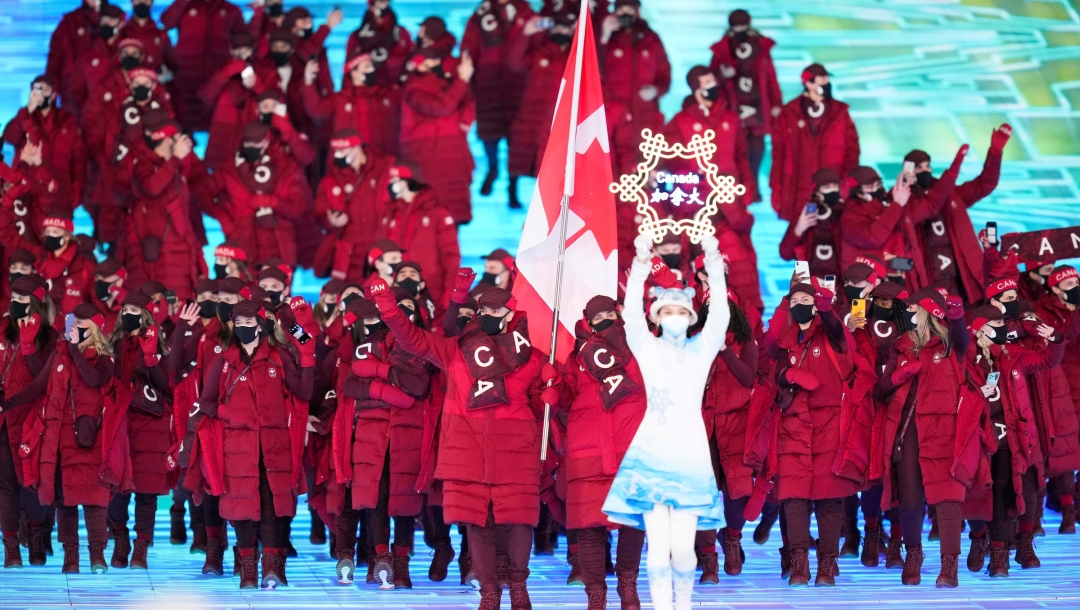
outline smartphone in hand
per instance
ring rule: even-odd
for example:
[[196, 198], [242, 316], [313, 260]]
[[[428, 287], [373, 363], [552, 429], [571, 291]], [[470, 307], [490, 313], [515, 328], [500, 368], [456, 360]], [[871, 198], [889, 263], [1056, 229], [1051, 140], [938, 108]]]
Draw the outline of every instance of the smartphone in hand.
[[998, 236], [997, 225], [996, 221], [987, 222], [986, 229], [987, 240], [990, 244], [994, 245], [998, 245]]

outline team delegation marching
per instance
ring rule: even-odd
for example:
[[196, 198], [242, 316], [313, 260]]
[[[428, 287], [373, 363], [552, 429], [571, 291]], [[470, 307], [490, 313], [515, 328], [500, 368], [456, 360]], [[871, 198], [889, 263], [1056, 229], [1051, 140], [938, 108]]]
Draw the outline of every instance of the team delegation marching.
[[[1038, 569], [1043, 499], [1062, 513], [1059, 535], [1075, 534], [1076, 473], [1080, 468], [1080, 277], [1074, 267], [1003, 244], [994, 224], [976, 232], [967, 210], [995, 190], [1011, 127], [994, 129], [979, 176], [958, 182], [967, 144], [946, 160], [912, 149], [895, 179], [861, 164], [859, 138], [847, 104], [833, 97], [828, 69], [817, 62], [802, 70], [800, 95], [782, 101], [771, 53], [777, 42], [759, 33], [746, 10], [732, 10], [707, 63], [689, 69], [681, 111], [666, 121], [659, 102], [672, 87], [671, 63], [637, 0], [577, 1], [484, 0], [457, 37], [437, 15], [409, 33], [387, 0], [371, 0], [349, 41], [337, 91], [324, 42], [346, 15], [337, 7], [320, 22], [302, 5], [256, 0], [247, 12], [224, 0], [176, 0], [159, 12], [151, 0], [83, 0], [58, 22], [28, 102], [3, 128], [15, 157], [0, 163], [0, 291], [8, 308], [0, 323], [0, 518], [6, 567], [57, 565], [66, 575], [80, 572], [80, 506], [92, 570], [149, 569], [158, 497], [172, 495], [170, 541], [204, 555], [202, 575], [237, 574], [241, 589], [284, 587], [298, 497], [307, 494], [313, 544], [329, 545], [338, 584], [366, 583], [369, 589], [410, 589], [415, 525], [434, 551], [426, 578], [443, 582], [456, 556], [460, 581], [479, 590], [481, 610], [497, 610], [507, 589], [512, 610], [529, 610], [529, 556], [553, 554], [560, 531], [568, 538], [568, 594], [591, 610], [606, 608], [611, 572], [623, 610], [636, 610], [643, 544], [653, 608], [687, 610], [693, 587], [717, 582], [742, 572], [744, 525], [760, 518], [752, 540], [763, 545], [779, 516], [783, 542], [775, 563], [790, 586], [857, 586], [838, 572], [838, 557], [858, 556], [867, 570], [896, 568], [904, 585], [920, 585], [926, 508], [941, 549], [937, 587], [957, 587], [966, 521], [968, 570], [1008, 578], [1011, 564]], [[470, 222], [473, 164], [467, 134], [475, 126], [489, 165], [479, 193], [490, 197], [501, 170], [509, 172], [509, 207], [519, 208], [518, 178], [541, 176], [549, 141], [567, 144], [551, 125], [585, 58], [600, 69], [604, 162], [614, 176], [638, 172], [643, 129], [683, 145], [712, 131], [714, 173], [746, 188], [702, 220], [714, 184], [703, 167], [676, 155], [651, 170], [644, 198], [661, 220], [705, 222], [710, 234], [638, 231], [643, 217], [633, 203], [613, 203], [612, 291], [593, 291], [574, 306], [559, 359], [547, 355], [553, 313], [531, 323], [516, 257], [502, 248], [487, 255], [481, 278], [462, 264], [457, 228]], [[779, 242], [780, 257], [794, 264], [788, 291], [767, 320], [758, 277], [751, 205], [765, 194], [788, 227]], [[293, 274], [307, 268], [326, 282], [312, 303], [292, 293]], [[207, 266], [205, 217], [220, 222], [225, 237]], [[93, 220], [93, 235], [74, 234], [73, 212], [81, 206]], [[759, 178], [768, 137], [772, 173]], [[499, 168], [498, 146], [509, 144], [507, 169]], [[54, 531], [63, 555], [51, 560]]]

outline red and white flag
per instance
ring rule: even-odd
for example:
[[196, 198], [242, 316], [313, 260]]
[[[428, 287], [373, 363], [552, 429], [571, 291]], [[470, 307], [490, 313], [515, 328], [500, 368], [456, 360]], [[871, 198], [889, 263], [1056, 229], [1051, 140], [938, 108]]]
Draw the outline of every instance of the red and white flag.
[[[583, 2], [577, 30], [561, 85], [551, 131], [526, 219], [516, 261], [519, 274], [512, 289], [521, 309], [527, 312], [535, 346], [546, 350], [537, 333], [552, 327], [555, 307], [559, 308], [556, 359], [563, 363], [573, 350], [575, 324], [581, 319], [586, 303], [597, 294], [616, 298], [618, 276], [615, 198], [608, 188], [612, 180], [608, 134], [596, 48], [587, 2]], [[566, 235], [565, 261], [560, 302], [556, 305], [558, 254], [560, 247], [560, 212], [563, 193], [570, 196]]]

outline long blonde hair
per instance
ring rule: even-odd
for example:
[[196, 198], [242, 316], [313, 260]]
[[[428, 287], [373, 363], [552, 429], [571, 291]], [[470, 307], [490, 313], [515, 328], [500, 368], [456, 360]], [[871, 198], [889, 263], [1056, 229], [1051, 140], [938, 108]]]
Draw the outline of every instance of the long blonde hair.
[[945, 346], [947, 354], [949, 352], [950, 346], [948, 329], [940, 320], [931, 314], [922, 306], [916, 305], [915, 319], [916, 325], [915, 330], [911, 331], [913, 337], [915, 354], [918, 354], [930, 341], [932, 337], [936, 336], [940, 338]]
[[99, 355], [113, 356], [110, 343], [102, 333], [100, 327], [91, 320], [86, 320], [91, 324], [87, 329], [87, 338], [82, 342], [78, 344], [78, 348], [83, 352], [92, 347]]

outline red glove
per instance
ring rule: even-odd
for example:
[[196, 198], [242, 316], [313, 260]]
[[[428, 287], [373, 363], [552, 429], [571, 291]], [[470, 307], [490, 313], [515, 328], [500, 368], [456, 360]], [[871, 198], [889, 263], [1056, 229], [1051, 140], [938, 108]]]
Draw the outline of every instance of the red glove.
[[990, 148], [990, 151], [994, 153], [1001, 154], [1006, 144], [1011, 136], [1012, 130], [1011, 125], [1005, 123], [992, 133]]
[[381, 313], [389, 313], [397, 309], [397, 302], [386, 282], [380, 278], [376, 278], [367, 282], [364, 287], [368, 296], [378, 307]]
[[315, 354], [317, 341], [313, 340], [310, 340], [305, 343], [300, 343], [297, 339], [293, 338], [291, 339], [296, 346], [300, 355], [300, 364], [301, 368], [309, 368], [314, 367], [316, 363]]
[[921, 362], [916, 360], [901, 362], [891, 376], [891, 380], [894, 386], [898, 386], [902, 385], [918, 374], [921, 369]]
[[415, 403], [414, 399], [395, 386], [378, 380], [371, 381], [369, 389], [369, 395], [371, 399], [380, 400], [395, 407], [402, 408], [406, 408], [410, 407]]
[[789, 368], [784, 376], [789, 384], [796, 385], [808, 391], [814, 391], [819, 387], [820, 382], [814, 374], [807, 370], [795, 368]]
[[391, 369], [390, 365], [379, 361], [373, 358], [357, 359], [352, 363], [351, 368], [353, 374], [360, 378], [367, 379], [376, 378], [386, 381]]
[[19, 330], [20, 353], [24, 356], [28, 356], [36, 352], [35, 341], [40, 325], [40, 316], [36, 314], [32, 314], [25, 324], [21, 324]]
[[682, 285], [677, 276], [663, 261], [660, 257], [653, 257], [650, 263], [651, 267], [650, 276], [653, 282], [662, 288], [667, 289], [677, 287], [681, 289]]
[[964, 318], [964, 305], [962, 299], [956, 296], [950, 296], [945, 299], [946, 305], [946, 317], [950, 320], [958, 320]]
[[148, 367], [156, 366], [159, 362], [158, 353], [158, 330], [156, 326], [151, 326], [144, 329], [140, 337], [144, 363]]
[[562, 381], [561, 377], [555, 367], [549, 363], [544, 363], [541, 370], [540, 379], [546, 384], [557, 384]]
[[968, 144], [963, 144], [960, 148], [956, 154], [949, 170], [957, 174], [959, 171], [959, 169], [970, 148]]
[[833, 305], [834, 294], [831, 290], [819, 286], [815, 291], [815, 306], [819, 312], [825, 312], [832, 311]]
[[318, 327], [314, 319], [312, 308], [303, 297], [292, 297], [289, 301], [289, 306], [294, 316], [296, 323], [305, 330], [310, 329], [317, 329]]
[[157, 325], [162, 325], [168, 318], [168, 304], [165, 300], [150, 306], [151, 316]]
[[542, 391], [541, 396], [542, 401], [546, 404], [552, 406], [558, 405], [560, 401], [560, 393], [557, 386], [553, 386], [547, 387]]
[[451, 302], [461, 305], [467, 302], [469, 298], [469, 293], [476, 275], [472, 269], [467, 267], [461, 267], [457, 272]]
[[760, 516], [769, 492], [772, 488], [772, 484], [759, 474], [755, 479], [754, 488], [751, 495], [744, 508], [743, 517], [750, 521], [756, 520]]

